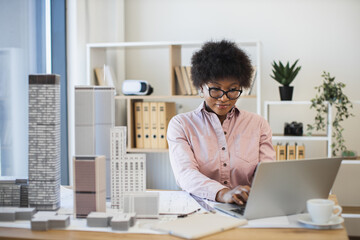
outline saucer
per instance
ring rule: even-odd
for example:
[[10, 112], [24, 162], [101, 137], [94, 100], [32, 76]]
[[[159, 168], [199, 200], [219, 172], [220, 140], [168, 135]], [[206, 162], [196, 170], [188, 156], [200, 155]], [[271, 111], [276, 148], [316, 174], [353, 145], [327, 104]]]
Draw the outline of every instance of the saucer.
[[339, 216], [335, 216], [331, 217], [329, 221], [326, 223], [320, 224], [322, 223], [314, 223], [312, 220], [310, 215], [308, 214], [303, 214], [298, 217], [298, 221], [304, 224], [313, 225], [311, 226], [328, 227], [338, 225], [344, 222], [344, 220], [343, 218]]

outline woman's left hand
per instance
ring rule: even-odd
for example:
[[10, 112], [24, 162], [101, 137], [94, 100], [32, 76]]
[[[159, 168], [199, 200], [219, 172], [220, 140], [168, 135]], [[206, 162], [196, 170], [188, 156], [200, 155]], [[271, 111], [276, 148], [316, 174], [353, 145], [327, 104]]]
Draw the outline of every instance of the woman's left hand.
[[243, 205], [246, 201], [247, 202], [251, 187], [247, 185], [240, 185], [225, 193], [223, 196], [224, 201], [229, 203], [233, 202], [239, 205]]

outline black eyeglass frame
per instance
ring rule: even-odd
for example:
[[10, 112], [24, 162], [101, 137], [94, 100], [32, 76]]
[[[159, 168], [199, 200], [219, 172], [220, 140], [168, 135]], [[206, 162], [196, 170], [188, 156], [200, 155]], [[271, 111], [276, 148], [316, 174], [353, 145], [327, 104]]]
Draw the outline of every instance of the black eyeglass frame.
[[[215, 99], [217, 99], [222, 98], [225, 94], [229, 100], [234, 100], [238, 99], [241, 95], [243, 91], [242, 89], [238, 90], [231, 90], [225, 91], [219, 88], [210, 87], [205, 84], [206, 87], [209, 93], [209, 96]], [[222, 95], [218, 97], [213, 97], [211, 94], [211, 90], [221, 91], [222, 93]], [[229, 92], [239, 92], [239, 95], [235, 98], [230, 98], [228, 95]]]

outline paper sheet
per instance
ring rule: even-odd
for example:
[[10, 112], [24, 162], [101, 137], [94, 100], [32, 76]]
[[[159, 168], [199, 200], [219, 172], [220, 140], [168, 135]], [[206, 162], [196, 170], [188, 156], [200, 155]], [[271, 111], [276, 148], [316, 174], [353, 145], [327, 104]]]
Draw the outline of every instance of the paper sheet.
[[159, 201], [160, 203], [160, 211], [159, 209], [160, 214], [186, 214], [199, 210], [201, 207], [187, 192], [183, 191], [159, 191], [160, 197]]

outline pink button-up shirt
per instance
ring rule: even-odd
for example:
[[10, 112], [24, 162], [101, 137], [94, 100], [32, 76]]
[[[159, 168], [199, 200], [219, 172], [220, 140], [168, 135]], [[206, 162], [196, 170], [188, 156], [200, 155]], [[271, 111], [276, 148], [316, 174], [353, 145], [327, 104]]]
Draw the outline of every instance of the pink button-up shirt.
[[208, 112], [205, 108], [205, 101], [196, 110], [186, 113], [179, 114], [172, 118], [168, 126], [167, 137], [171, 164], [177, 184], [183, 189], [200, 197], [215, 200], [217, 192], [226, 187], [231, 189], [239, 185], [251, 185], [255, 169], [258, 163], [264, 161], [275, 161], [275, 152], [272, 145], [272, 134], [271, 129], [266, 120], [259, 115], [242, 110], [241, 111], [235, 106], [228, 114], [222, 125], [216, 113]]

